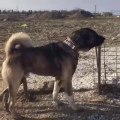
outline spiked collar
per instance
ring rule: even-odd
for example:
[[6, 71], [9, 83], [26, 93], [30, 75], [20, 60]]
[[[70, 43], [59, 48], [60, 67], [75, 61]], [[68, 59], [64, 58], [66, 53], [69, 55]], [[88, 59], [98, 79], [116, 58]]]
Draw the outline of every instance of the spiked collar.
[[64, 41], [64, 43], [68, 45], [70, 47], [71, 47], [72, 50], [76, 50], [76, 46], [70, 38], [71, 37], [67, 37]]

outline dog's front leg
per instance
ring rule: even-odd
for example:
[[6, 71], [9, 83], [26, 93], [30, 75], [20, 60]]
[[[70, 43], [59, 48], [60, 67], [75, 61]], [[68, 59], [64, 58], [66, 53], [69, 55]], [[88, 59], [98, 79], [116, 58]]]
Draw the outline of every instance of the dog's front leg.
[[55, 80], [54, 84], [53, 95], [53, 101], [56, 106], [58, 106], [62, 104], [58, 99], [58, 94], [60, 90], [61, 84], [60, 86], [60, 81], [59, 80]]
[[68, 100], [69, 104], [70, 107], [74, 110], [78, 110], [78, 108], [75, 103], [74, 98], [72, 87], [72, 80], [67, 80], [69, 81], [65, 81], [65, 87], [64, 85], [65, 89], [65, 92], [67, 95]]
[[75, 103], [74, 99], [74, 95], [72, 94], [73, 95], [68, 96], [70, 95], [67, 95], [69, 104], [72, 109], [74, 110], [78, 110], [78, 108]]

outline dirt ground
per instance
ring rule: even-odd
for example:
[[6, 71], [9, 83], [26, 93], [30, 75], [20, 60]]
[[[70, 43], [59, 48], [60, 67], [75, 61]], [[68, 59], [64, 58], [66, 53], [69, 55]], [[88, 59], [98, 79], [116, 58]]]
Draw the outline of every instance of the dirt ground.
[[[73, 79], [76, 83], [72, 86], [74, 86], [74, 91], [75, 99], [76, 103], [80, 109], [81, 110], [75, 111], [74, 111], [69, 108], [67, 100], [65, 95], [64, 92], [59, 94], [59, 98], [64, 104], [63, 106], [59, 107], [54, 106], [52, 102], [52, 91], [45, 90], [38, 86], [44, 82], [42, 81], [46, 81], [47, 78], [39, 78], [43, 80], [41, 81], [43, 82], [36, 82], [38, 78], [32, 77], [31, 78], [28, 85], [29, 89], [29, 93], [32, 98], [30, 101], [25, 99], [24, 96], [22, 89], [19, 91], [16, 106], [16, 110], [21, 116], [20, 120], [120, 120], [120, 89], [115, 89], [110, 87], [110, 89], [104, 89], [103, 91], [105, 90], [104, 94], [100, 95], [98, 95], [95, 88], [88, 88], [87, 82], [85, 82], [84, 76], [91, 75], [91, 71], [90, 67], [93, 67], [91, 63], [89, 67], [87, 63], [88, 68], [79, 68], [80, 66], [79, 65]], [[64, 40], [66, 36], [70, 34], [73, 30], [79, 29], [83, 27], [88, 27], [92, 28], [98, 32], [106, 37], [106, 41], [109, 45], [110, 47], [114, 43], [113, 39], [116, 40], [120, 33], [120, 20], [118, 19], [107, 19], [93, 20], [95, 19], [90, 20], [86, 19], [87, 20], [60, 20], [38, 21], [34, 21], [30, 22], [26, 21], [18, 22], [0, 22], [0, 67], [2, 63], [4, 58], [4, 46], [6, 41], [12, 33], [22, 31], [26, 32], [30, 35], [33, 40], [34, 45], [41, 45], [46, 44], [50, 42], [56, 42], [54, 41]], [[9, 114], [9, 113], [4, 112], [2, 106], [2, 102], [0, 102], [0, 120], [13, 120], [13, 119]], [[86, 59], [89, 60], [91, 56], [90, 54], [80, 54], [80, 60], [85, 61]], [[0, 93], [5, 87], [1, 78], [0, 85]], [[83, 81], [78, 81], [78, 79], [80, 79], [82, 75], [78, 73], [82, 73], [83, 75], [82, 79]], [[84, 84], [84, 89], [83, 86], [81, 82], [85, 83]], [[79, 82], [78, 83], [79, 87], [77, 86], [77, 81]], [[35, 90], [35, 88], [37, 84], [37, 88]], [[82, 64], [86, 64], [85, 62]], [[91, 81], [92, 83], [92, 79], [90, 79]]]
[[[21, 118], [18, 120], [119, 120], [120, 118], [120, 103], [117, 102], [118, 96], [117, 95], [113, 97], [113, 95], [103, 96], [104, 95], [98, 96], [94, 90], [89, 90], [85, 89], [83, 90], [77, 90], [74, 92], [76, 104], [78, 105], [79, 109], [78, 111], [74, 111], [69, 108], [67, 101], [64, 94], [62, 93], [60, 93], [59, 97], [64, 104], [63, 106], [57, 107], [52, 104], [52, 97], [51, 92], [47, 91], [41, 91], [37, 90], [33, 91], [32, 89], [29, 93], [31, 96], [32, 94], [33, 100], [31, 101], [27, 101], [24, 97], [22, 92], [19, 93], [17, 101], [16, 108], [17, 112], [21, 115]], [[0, 120], [13, 120], [13, 118], [7, 113], [3, 111], [1, 107], [0, 108]]]

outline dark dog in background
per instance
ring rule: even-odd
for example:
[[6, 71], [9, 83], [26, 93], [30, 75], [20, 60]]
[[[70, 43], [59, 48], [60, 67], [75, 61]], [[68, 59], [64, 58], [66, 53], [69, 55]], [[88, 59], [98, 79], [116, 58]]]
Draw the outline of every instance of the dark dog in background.
[[53, 95], [53, 99], [56, 104], [60, 103], [59, 102], [57, 98], [60, 88], [63, 87], [68, 97], [69, 104], [72, 109], [75, 110], [77, 109], [74, 100], [72, 88], [72, 77], [76, 69], [78, 61], [78, 56], [79, 56], [78, 52], [81, 50], [83, 51], [87, 51], [94, 47], [99, 46], [103, 43], [105, 38], [102, 36], [98, 34], [93, 30], [89, 28], [83, 28], [81, 29], [73, 32], [65, 41], [61, 42], [51, 43], [44, 46], [37, 47], [33, 47], [32, 44], [30, 37], [25, 33], [17, 33], [12, 35], [7, 42], [5, 49], [6, 54], [6, 58], [4, 62], [3, 63], [2, 70], [2, 74], [3, 80], [7, 81], [8, 84], [9, 98], [7, 101], [6, 107], [11, 113], [15, 114], [14, 106], [16, 101], [16, 97], [18, 89], [21, 83], [22, 80], [23, 84], [26, 80], [24, 79], [27, 74], [31, 72], [39, 75], [48, 76], [52, 76], [56, 79], [54, 83]]

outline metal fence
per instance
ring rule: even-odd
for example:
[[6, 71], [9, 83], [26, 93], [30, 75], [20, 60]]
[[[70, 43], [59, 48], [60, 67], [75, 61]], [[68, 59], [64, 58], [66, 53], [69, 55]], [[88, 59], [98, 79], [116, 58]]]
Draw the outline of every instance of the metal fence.
[[116, 42], [112, 44], [108, 44], [106, 43], [102, 46], [96, 50], [96, 55], [97, 61], [95, 66], [97, 66], [97, 71], [94, 75], [95, 80], [97, 76], [98, 82], [98, 90], [100, 90], [100, 84], [113, 84], [117, 86], [119, 86], [120, 84], [120, 41], [114, 41]]
[[116, 42], [116, 45], [111, 47], [104, 44], [104, 45], [101, 51], [101, 80], [102, 80], [106, 83], [111, 81], [111, 82], [115, 83], [116, 80], [116, 82], [119, 81], [120, 73], [120, 45], [119, 47]]

